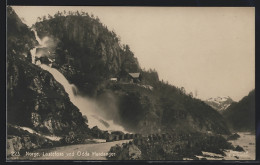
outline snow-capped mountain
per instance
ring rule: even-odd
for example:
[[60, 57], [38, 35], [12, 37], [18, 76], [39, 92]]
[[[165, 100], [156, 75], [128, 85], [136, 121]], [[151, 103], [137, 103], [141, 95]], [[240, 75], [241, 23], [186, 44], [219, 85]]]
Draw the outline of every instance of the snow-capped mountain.
[[205, 99], [205, 103], [209, 105], [213, 108], [219, 111], [223, 111], [227, 109], [234, 101], [228, 96], [224, 96], [222, 97], [210, 98], [206, 100]]

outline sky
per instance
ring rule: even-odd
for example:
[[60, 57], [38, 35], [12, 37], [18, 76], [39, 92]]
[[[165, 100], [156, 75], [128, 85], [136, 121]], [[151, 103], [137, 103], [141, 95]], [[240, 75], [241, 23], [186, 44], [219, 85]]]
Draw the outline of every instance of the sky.
[[128, 44], [134, 54], [138, 59], [140, 66], [146, 69], [155, 69], [158, 73], [160, 79], [178, 87], [184, 87], [188, 93], [197, 91], [197, 97], [203, 100], [213, 97], [224, 96], [230, 96], [234, 101], [238, 101], [248, 94], [251, 90], [255, 88], [255, 8], [251, 7], [114, 7], [52, 6], [12, 6], [20, 18], [23, 18], [25, 23], [30, 26], [36, 22], [37, 17], [50, 14], [53, 15], [58, 11], [84, 11], [99, 17], [100, 21], [107, 26], [109, 30], [114, 30], [121, 40], [121, 44]]

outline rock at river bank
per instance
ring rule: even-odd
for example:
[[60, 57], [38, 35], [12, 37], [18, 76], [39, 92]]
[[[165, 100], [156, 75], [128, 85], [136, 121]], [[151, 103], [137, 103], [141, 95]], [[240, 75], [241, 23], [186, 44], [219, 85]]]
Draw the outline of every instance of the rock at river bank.
[[244, 152], [244, 150], [241, 146], [237, 145], [239, 146], [236, 146], [234, 150], [236, 151], [243, 152]]
[[139, 148], [131, 142], [127, 144], [125, 143], [121, 144], [123, 145], [118, 145], [118, 144], [112, 147], [111, 148], [109, 152], [114, 153], [115, 153], [115, 157], [108, 157], [109, 160], [139, 160], [141, 157], [141, 152]]
[[[133, 143], [125, 144], [121, 145], [113, 146], [110, 151], [116, 153], [117, 156], [112, 158], [114, 160], [128, 160], [132, 159], [137, 160], [183, 160], [183, 158], [187, 158], [196, 159], [195, 155], [203, 155], [202, 151], [210, 152], [218, 154], [224, 157], [225, 153], [223, 151], [226, 149], [232, 149], [234, 148], [230, 143], [226, 141], [226, 139], [219, 135], [210, 135], [196, 132], [198, 133], [191, 133], [187, 134], [183, 133], [176, 133], [171, 135], [171, 138], [165, 139], [167, 138], [162, 138], [158, 135], [154, 136], [157, 138], [142, 137], [134, 138]], [[131, 155], [131, 150], [133, 150], [133, 153], [138, 156]]]
[[12, 156], [13, 156], [14, 153], [23, 155], [24, 151], [27, 150], [27, 151], [30, 150], [38, 148], [48, 147], [53, 146], [55, 142], [52, 141], [42, 136], [38, 135], [34, 133], [31, 133], [20, 128], [16, 126], [9, 124], [8, 123], [8, 128], [7, 147], [7, 157]]
[[235, 133], [231, 135], [226, 139], [229, 140], [237, 140], [235, 139], [241, 138], [239, 137], [241, 136], [236, 133]]

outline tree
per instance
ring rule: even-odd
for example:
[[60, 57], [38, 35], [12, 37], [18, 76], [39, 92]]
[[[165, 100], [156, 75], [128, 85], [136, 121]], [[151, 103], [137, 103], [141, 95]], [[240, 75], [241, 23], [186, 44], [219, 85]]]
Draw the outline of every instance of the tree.
[[81, 11], [81, 15], [84, 16], [85, 14], [85, 12], [83, 11]]
[[100, 23], [100, 20], [98, 16], [96, 16], [96, 21]]
[[189, 96], [193, 98], [193, 93], [191, 92], [190, 91]]
[[181, 87], [180, 89], [183, 94], [186, 94], [186, 91], [184, 87]]
[[32, 60], [32, 57], [30, 51], [27, 55], [27, 59], [31, 64]]
[[198, 91], [196, 89], [195, 91], [195, 97], [199, 96], [198, 95]]
[[48, 15], [48, 19], [51, 19], [52, 17], [49, 13]]
[[62, 13], [58, 11], [57, 15], [60, 16], [62, 15]]
[[41, 21], [41, 17], [37, 17], [37, 22]]

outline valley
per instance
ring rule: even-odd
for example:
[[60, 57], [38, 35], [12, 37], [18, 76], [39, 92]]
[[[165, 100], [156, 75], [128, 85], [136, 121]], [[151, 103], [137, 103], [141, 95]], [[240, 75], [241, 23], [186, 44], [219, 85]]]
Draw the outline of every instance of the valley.
[[[128, 44], [121, 44], [120, 38], [114, 31], [110, 31], [98, 18], [85, 12], [57, 12], [54, 16], [42, 17], [30, 27], [23, 23], [10, 5], [7, 9], [8, 30], [7, 63], [7, 159], [14, 160], [181, 160], [185, 159], [190, 160], [246, 160], [255, 158], [255, 135], [251, 134], [254, 130], [254, 90], [238, 102], [234, 102], [230, 97], [211, 98], [205, 101], [195, 97], [186, 91], [184, 87], [178, 87], [160, 79], [158, 72], [154, 69], [143, 70], [136, 57]], [[240, 135], [237, 139], [229, 140], [234, 136]], [[246, 123], [241, 126], [239, 123]], [[238, 135], [233, 133], [238, 131]]]

